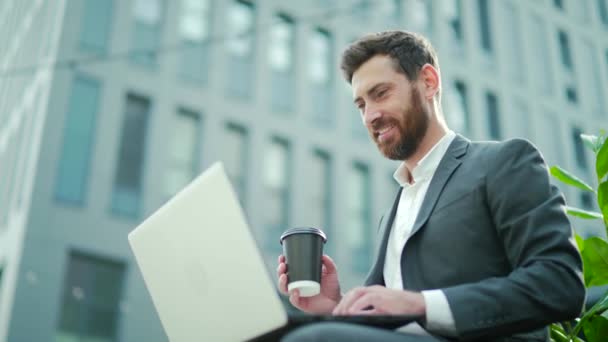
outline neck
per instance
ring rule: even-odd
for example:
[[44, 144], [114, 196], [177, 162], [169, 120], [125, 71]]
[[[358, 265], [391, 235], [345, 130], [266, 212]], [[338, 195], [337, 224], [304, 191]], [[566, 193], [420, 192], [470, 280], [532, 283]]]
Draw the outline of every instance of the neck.
[[434, 115], [432, 120], [429, 124], [427, 131], [416, 151], [412, 156], [404, 161], [406, 167], [411, 175], [413, 169], [417, 166], [419, 161], [436, 145], [447, 132], [448, 128], [444, 120], [439, 119]]

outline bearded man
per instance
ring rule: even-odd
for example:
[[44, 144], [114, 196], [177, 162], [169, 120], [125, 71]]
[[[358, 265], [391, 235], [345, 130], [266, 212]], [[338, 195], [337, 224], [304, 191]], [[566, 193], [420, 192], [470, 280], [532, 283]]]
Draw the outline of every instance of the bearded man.
[[[364, 285], [343, 294], [340, 289], [336, 266], [330, 257], [323, 256], [323, 271], [320, 295], [304, 298], [296, 290], [289, 293], [291, 303], [303, 311], [316, 314], [353, 315], [419, 315], [421, 319], [396, 331], [342, 323], [319, 323], [299, 328], [288, 335], [285, 341], [432, 341], [455, 340], [510, 341], [548, 341], [548, 323], [573, 319], [581, 312], [585, 297], [581, 259], [574, 242], [572, 228], [565, 214], [563, 195], [550, 182], [546, 164], [537, 149], [526, 140], [514, 139], [501, 142], [474, 142], [448, 129], [442, 109], [440, 68], [436, 52], [427, 39], [414, 32], [390, 31], [365, 36], [352, 44], [343, 52], [341, 67], [346, 80], [352, 86], [353, 98], [371, 138], [385, 158], [402, 161], [394, 174], [399, 190], [392, 206], [380, 219], [378, 253]], [[287, 294], [288, 275], [284, 257], [280, 256], [277, 272], [280, 291]]]

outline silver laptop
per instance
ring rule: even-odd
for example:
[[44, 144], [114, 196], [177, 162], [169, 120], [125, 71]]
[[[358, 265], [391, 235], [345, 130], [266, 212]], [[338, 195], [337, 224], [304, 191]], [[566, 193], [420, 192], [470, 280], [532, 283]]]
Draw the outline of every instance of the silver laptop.
[[250, 339], [286, 325], [287, 316], [246, 221], [238, 200], [221, 163], [215, 163], [129, 234], [128, 239], [167, 336], [172, 342], [191, 341], [241, 341]]
[[275, 341], [295, 327], [315, 322], [335, 321], [376, 326], [390, 329], [398, 327], [421, 317], [413, 316], [369, 316], [293, 315], [288, 318], [275, 287], [274, 280], [270, 277], [244, 216], [242, 209], [221, 163], [216, 163], [194, 180], [129, 234], [128, 239], [145, 282], [166, 333], [172, 342], [193, 341]]

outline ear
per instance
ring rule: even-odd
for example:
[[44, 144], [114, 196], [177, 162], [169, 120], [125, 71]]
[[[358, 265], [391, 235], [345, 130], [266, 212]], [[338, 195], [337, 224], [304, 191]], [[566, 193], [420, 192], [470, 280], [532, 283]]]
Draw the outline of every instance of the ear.
[[423, 91], [423, 95], [425, 99], [430, 100], [436, 95], [440, 88], [441, 81], [438, 70], [430, 64], [426, 63], [420, 70], [419, 74], [418, 79], [421, 83]]

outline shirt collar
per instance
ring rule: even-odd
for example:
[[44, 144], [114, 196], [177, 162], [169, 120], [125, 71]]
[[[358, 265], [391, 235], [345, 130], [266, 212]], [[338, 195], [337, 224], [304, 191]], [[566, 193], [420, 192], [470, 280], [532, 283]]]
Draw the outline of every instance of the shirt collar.
[[393, 178], [403, 187], [408, 187], [418, 182], [431, 178], [438, 166], [441, 160], [445, 154], [449, 146], [456, 136], [454, 132], [449, 129], [444, 136], [436, 143], [418, 163], [412, 171], [413, 184], [408, 183], [409, 177], [409, 172], [404, 162], [402, 162], [394, 173]]

